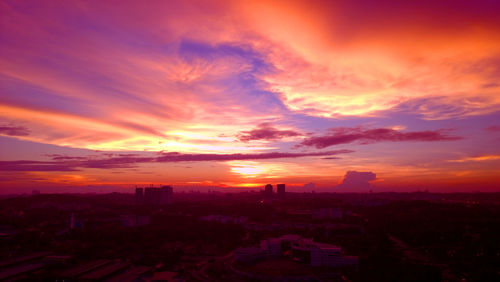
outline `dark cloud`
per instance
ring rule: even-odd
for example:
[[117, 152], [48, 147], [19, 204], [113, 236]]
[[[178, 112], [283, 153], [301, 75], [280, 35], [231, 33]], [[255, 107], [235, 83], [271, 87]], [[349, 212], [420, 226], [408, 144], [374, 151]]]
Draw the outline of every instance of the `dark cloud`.
[[248, 154], [193, 154], [171, 153], [166, 153], [161, 157], [156, 158], [156, 162], [169, 162], [192, 161], [221, 161], [244, 160], [266, 159], [287, 158], [295, 158], [313, 156], [328, 156], [354, 152], [350, 150], [337, 150], [335, 151], [318, 152], [304, 153], [290, 153], [272, 152], [268, 153]]
[[500, 126], [490, 126], [485, 128], [484, 127], [485, 131], [492, 132], [500, 132]]
[[302, 134], [298, 132], [291, 130], [280, 130], [274, 127], [268, 123], [263, 123], [259, 125], [256, 128], [249, 131], [243, 131], [238, 134], [238, 139], [243, 142], [246, 142], [254, 140], [277, 140], [282, 139], [288, 137], [292, 137], [301, 136]]
[[59, 161], [62, 160], [84, 160], [88, 158], [89, 157], [73, 156], [69, 156], [57, 154], [47, 154], [46, 156], [50, 157], [53, 160]]
[[0, 161], [0, 171], [76, 171], [79, 170], [63, 162], [48, 162], [34, 161], [22, 160], [20, 161]]
[[452, 136], [445, 133], [449, 130], [444, 130], [404, 132], [386, 128], [370, 129], [364, 129], [360, 127], [352, 128], [344, 128], [343, 127], [330, 129], [330, 134], [323, 136], [315, 136], [307, 138], [298, 145], [301, 146], [312, 146], [319, 149], [331, 146], [350, 143], [358, 141], [362, 144], [366, 144], [387, 141], [397, 142], [410, 141], [445, 141], [458, 140], [463, 138], [456, 136]]
[[221, 161], [244, 160], [272, 159], [283, 158], [294, 158], [316, 156], [331, 156], [339, 154], [351, 153], [351, 150], [335, 150], [335, 151], [300, 153], [275, 152], [250, 154], [186, 154], [175, 152], [164, 152], [155, 157], [140, 157], [133, 154], [121, 154], [126, 156], [113, 157], [110, 155], [104, 158], [95, 158], [94, 156], [86, 157], [72, 157], [56, 155], [52, 156], [52, 161], [31, 161], [27, 160], [17, 161], [0, 161], [0, 171], [74, 171], [80, 168], [96, 168], [103, 169], [132, 168], [141, 163], [162, 163], [202, 161]]
[[30, 133], [28, 129], [20, 126], [13, 126], [3, 125], [5, 126], [0, 126], [0, 134], [11, 136], [28, 136]]
[[360, 189], [365, 190], [370, 188], [371, 186], [369, 182], [376, 179], [376, 174], [372, 172], [364, 172], [352, 171], [348, 171], [345, 175], [343, 179], [342, 183], [337, 186], [338, 188], [349, 189], [354, 189], [358, 190]]

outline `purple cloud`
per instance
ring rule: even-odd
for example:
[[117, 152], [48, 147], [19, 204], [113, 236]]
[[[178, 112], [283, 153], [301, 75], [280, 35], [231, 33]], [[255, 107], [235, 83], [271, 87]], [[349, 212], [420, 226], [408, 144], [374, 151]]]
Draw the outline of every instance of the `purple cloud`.
[[51, 157], [51, 159], [55, 161], [68, 160], [83, 160], [87, 159], [87, 157], [75, 156], [69, 156], [57, 154], [48, 154], [45, 156]]
[[410, 141], [449, 141], [462, 139], [462, 137], [447, 135], [445, 130], [435, 130], [408, 132], [403, 132], [387, 128], [369, 129], [364, 129], [360, 127], [352, 128], [345, 128], [342, 127], [330, 129], [330, 134], [323, 136], [315, 136], [307, 138], [298, 145], [301, 146], [313, 146], [320, 149], [335, 145], [351, 143], [359, 140], [363, 144], [387, 141], [397, 142]]
[[13, 126], [3, 125], [5, 126], [0, 126], [0, 134], [11, 136], [28, 136], [30, 132], [29, 131], [28, 129], [20, 126]]
[[294, 158], [316, 156], [331, 156], [340, 154], [351, 153], [351, 150], [335, 150], [335, 151], [300, 153], [274, 152], [266, 153], [244, 154], [187, 154], [175, 152], [162, 153], [157, 157], [139, 157], [132, 154], [125, 154], [125, 156], [113, 157], [110, 155], [106, 158], [82, 157], [74, 157], [58, 156], [52, 157], [52, 161], [31, 161], [27, 160], [15, 161], [0, 161], [0, 171], [74, 171], [80, 168], [98, 168], [103, 169], [132, 168], [141, 163], [153, 163], [155, 162], [162, 163], [202, 161], [221, 161], [244, 160], [272, 159], [285, 158]]
[[342, 183], [337, 186], [338, 188], [353, 189], [367, 189], [371, 187], [371, 185], [369, 182], [376, 179], [376, 174], [372, 172], [364, 172], [352, 171], [348, 171], [345, 175], [343, 179]]
[[63, 162], [48, 162], [36, 161], [22, 160], [20, 161], [0, 161], [0, 171], [76, 171], [79, 170]]
[[496, 125], [492, 126], [491, 126], [484, 128], [485, 131], [492, 132], [500, 132], [500, 126], [494, 126]]
[[268, 123], [263, 123], [259, 125], [256, 128], [249, 131], [243, 131], [238, 134], [238, 139], [243, 142], [246, 142], [254, 140], [277, 140], [282, 139], [288, 137], [292, 137], [301, 136], [302, 134], [298, 132], [291, 130], [280, 130], [274, 127]]
[[318, 152], [304, 153], [290, 153], [272, 152], [268, 153], [246, 154], [192, 154], [170, 153], [164, 153], [163, 156], [157, 158], [156, 161], [159, 162], [169, 162], [192, 161], [225, 161], [240, 160], [265, 159], [288, 158], [295, 158], [313, 156], [328, 156], [354, 152], [351, 150], [337, 150], [335, 151]]

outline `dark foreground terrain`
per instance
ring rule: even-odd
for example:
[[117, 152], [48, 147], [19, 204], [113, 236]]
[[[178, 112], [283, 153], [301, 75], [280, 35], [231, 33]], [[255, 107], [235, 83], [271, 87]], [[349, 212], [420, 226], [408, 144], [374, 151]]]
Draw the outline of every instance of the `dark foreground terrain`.
[[[375, 193], [371, 194], [287, 193], [286, 197], [266, 196], [261, 192], [239, 193], [175, 193], [173, 203], [162, 205], [138, 202], [132, 194], [46, 194], [4, 197], [0, 202], [0, 280], [52, 280], [165, 281], [278, 280], [282, 278], [317, 281], [500, 281], [500, 194]], [[354, 261], [348, 267], [332, 262], [314, 266], [313, 252], [301, 254], [299, 243], [312, 242], [327, 249], [334, 245], [342, 248], [338, 259]], [[299, 237], [286, 248], [287, 241], [280, 241], [277, 251], [271, 256], [273, 238], [288, 238]], [[270, 242], [267, 249], [263, 249], [262, 242]]]

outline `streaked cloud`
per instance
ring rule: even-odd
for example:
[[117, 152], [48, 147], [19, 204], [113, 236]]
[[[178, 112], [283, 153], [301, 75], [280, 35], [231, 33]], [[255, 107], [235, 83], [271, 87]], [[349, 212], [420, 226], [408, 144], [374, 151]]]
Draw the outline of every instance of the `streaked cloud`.
[[16, 161], [0, 161], [0, 171], [74, 171], [80, 168], [92, 168], [105, 169], [128, 168], [136, 167], [138, 164], [145, 163], [199, 162], [212, 161], [222, 162], [240, 160], [254, 160], [283, 159], [322, 156], [330, 156], [334, 155], [352, 153], [352, 150], [337, 150], [333, 151], [296, 153], [290, 153], [276, 152], [252, 154], [189, 154], [174, 152], [162, 152], [157, 156], [140, 156], [128, 154], [117, 154], [119, 155], [109, 154], [95, 157], [95, 156], [82, 157], [76, 156], [53, 156], [51, 161], [32, 161], [28, 160]]
[[500, 126], [489, 126], [485, 128], [486, 131], [493, 132], [500, 132]]
[[10, 136], [26, 136], [30, 134], [29, 130], [21, 126], [20, 126], [0, 125], [0, 134]]
[[465, 157], [460, 159], [452, 160], [448, 160], [448, 162], [455, 162], [459, 163], [468, 162], [478, 162], [489, 161], [500, 160], [500, 155], [484, 155], [480, 156], [470, 157]]
[[334, 128], [330, 129], [328, 134], [323, 136], [314, 136], [307, 138], [298, 145], [301, 146], [311, 146], [320, 149], [336, 145], [345, 144], [359, 141], [360, 144], [367, 144], [387, 141], [396, 142], [419, 141], [429, 142], [442, 141], [450, 141], [463, 139], [462, 137], [450, 135], [446, 132], [450, 130], [420, 131], [411, 131], [405, 132], [387, 128], [366, 129], [361, 127], [355, 128]]

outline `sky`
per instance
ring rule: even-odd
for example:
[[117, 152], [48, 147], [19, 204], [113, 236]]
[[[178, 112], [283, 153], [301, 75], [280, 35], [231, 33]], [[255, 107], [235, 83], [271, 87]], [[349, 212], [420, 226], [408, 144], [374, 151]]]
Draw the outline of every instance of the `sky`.
[[487, 192], [500, 190], [500, 18], [500, 1], [356, 1], [72, 1], [22, 1], [0, 0], [0, 193], [26, 192], [35, 189], [46, 191], [92, 191], [96, 187], [124, 188], [145, 185], [171, 184], [175, 187], [222, 187], [258, 188], [267, 183], [286, 183], [291, 189], [340, 192], [377, 191]]

